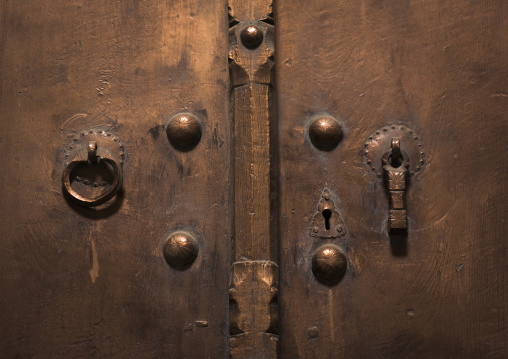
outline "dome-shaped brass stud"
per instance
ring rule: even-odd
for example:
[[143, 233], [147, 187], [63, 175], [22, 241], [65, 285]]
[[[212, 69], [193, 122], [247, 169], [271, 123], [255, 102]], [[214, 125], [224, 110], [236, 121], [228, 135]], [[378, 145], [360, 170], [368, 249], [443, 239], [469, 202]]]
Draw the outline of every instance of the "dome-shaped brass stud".
[[169, 265], [176, 269], [180, 269], [180, 270], [188, 268], [196, 260], [199, 250], [199, 245], [194, 236], [186, 232], [175, 232], [170, 235], [165, 244], [163, 250], [165, 259]]
[[309, 128], [309, 137], [313, 145], [317, 148], [324, 151], [330, 151], [337, 147], [344, 135], [343, 131], [342, 126], [336, 119], [330, 116], [326, 116], [320, 115], [312, 119]]
[[342, 277], [346, 271], [347, 267], [347, 259], [345, 254], [338, 246], [330, 244], [326, 244], [317, 249], [312, 258], [312, 270], [315, 276], [322, 280], [333, 281]]
[[263, 36], [264, 38], [263, 31], [256, 25], [249, 25], [240, 30], [240, 38], [242, 43], [246, 48], [250, 49], [254, 49], [260, 46], [263, 41]]
[[171, 144], [177, 149], [183, 151], [187, 151], [193, 149], [200, 141], [202, 134], [202, 130], [201, 123], [195, 115], [188, 113], [180, 113], [173, 116], [168, 122], [166, 128], [166, 134]]

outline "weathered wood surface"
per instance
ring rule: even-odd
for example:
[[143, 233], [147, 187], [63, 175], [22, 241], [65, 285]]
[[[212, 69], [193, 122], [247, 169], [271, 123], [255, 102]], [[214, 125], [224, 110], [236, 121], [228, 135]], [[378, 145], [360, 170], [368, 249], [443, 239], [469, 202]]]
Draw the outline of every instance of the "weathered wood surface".
[[[250, 260], [266, 260], [277, 262], [278, 254], [278, 174], [277, 125], [275, 95], [273, 84], [274, 27], [271, 11], [271, 0], [237, 0], [229, 2], [229, 51], [232, 119], [233, 125], [234, 198], [235, 205], [234, 224], [235, 229], [234, 246], [234, 257], [235, 261]], [[261, 35], [262, 42], [252, 48], [246, 47], [240, 38], [247, 27], [255, 28]]]
[[278, 308], [277, 304], [278, 294], [278, 267], [275, 263], [268, 261], [243, 261], [234, 263], [231, 270], [230, 309], [230, 328], [231, 332], [230, 343], [230, 359], [237, 359], [260, 358], [273, 359], [278, 358]]
[[277, 199], [274, 195], [273, 177], [279, 175], [274, 170], [273, 162], [276, 162], [273, 149], [270, 148], [271, 136], [277, 136], [272, 127], [276, 119], [273, 115], [273, 99], [274, 91], [269, 85], [253, 83], [234, 88], [234, 141], [235, 201], [235, 260], [268, 260], [277, 261], [278, 250], [277, 223], [271, 220], [277, 215], [272, 212]]
[[[70, 2], [41, 0], [25, 3], [2, 0], [0, 4], [0, 138], [1, 162], [0, 229], [0, 357], [96, 358], [225, 358], [229, 349], [228, 286], [234, 203], [233, 146], [227, 56], [227, 4], [203, 0], [184, 2]], [[281, 358], [505, 358], [508, 354], [508, 253], [506, 216], [508, 69], [506, 65], [508, 8], [502, 1], [327, 1], [279, 0], [275, 5], [277, 25], [276, 62], [280, 159], [280, 270], [281, 274], [280, 349]], [[106, 126], [126, 143], [124, 190], [116, 206], [99, 213], [68, 204], [61, 195], [63, 149], [76, 131], [96, 125]], [[406, 197], [409, 225], [407, 243], [389, 240], [386, 223], [389, 205], [383, 184], [365, 164], [361, 149], [366, 138], [379, 127], [391, 123], [406, 124], [420, 133], [428, 163], [410, 182]], [[330, 287], [317, 281], [311, 271], [312, 251], [328, 240], [309, 237], [309, 226], [324, 187], [328, 190], [349, 234], [334, 241], [345, 249], [350, 265], [342, 282]], [[175, 152], [164, 135], [163, 124], [178, 111], [190, 111], [201, 118], [205, 127], [200, 144], [191, 152]], [[202, 247], [192, 268], [179, 272], [166, 265], [161, 251], [166, 236], [177, 228], [194, 232]], [[346, 131], [342, 143], [330, 153], [314, 149], [306, 135], [307, 120], [315, 113], [327, 113], [341, 120]], [[267, 338], [274, 336], [274, 315], [268, 300], [239, 316], [255, 313]], [[246, 9], [241, 16], [236, 1], [231, 2], [239, 21], [269, 17], [270, 6]], [[266, 83], [269, 74], [252, 71], [230, 83], [247, 87], [245, 80]], [[269, 247], [254, 239], [251, 247], [276, 260], [277, 245], [272, 236]], [[271, 197], [270, 233], [276, 230], [277, 199]], [[263, 72], [271, 67], [270, 58], [261, 64]], [[249, 295], [239, 297], [246, 304]]]
[[[275, 4], [277, 27], [276, 62], [281, 160], [281, 266], [281, 358], [504, 358], [508, 356], [508, 311], [507, 172], [508, 69], [507, 65], [508, 9], [504, 1], [318, 1], [280, 0]], [[361, 154], [363, 141], [377, 128], [392, 123], [409, 125], [421, 135], [428, 163], [411, 181], [407, 194], [409, 225], [406, 254], [397, 242], [391, 247], [386, 224], [388, 203], [383, 184], [365, 164]], [[308, 227], [321, 191], [328, 187], [348, 229], [350, 240], [343, 242], [349, 259], [349, 269], [343, 281], [332, 288], [321, 284], [312, 276], [310, 261], [312, 252], [320, 242], [308, 236]], [[342, 121], [346, 130], [342, 143], [333, 152], [322, 152], [314, 148], [305, 134], [308, 118], [323, 111]]]
[[273, 82], [274, 27], [271, 11], [271, 0], [234, 0], [229, 3], [229, 51], [232, 123], [233, 127], [234, 211], [234, 262], [231, 269], [230, 308], [230, 358], [235, 359], [264, 358], [278, 358], [278, 268], [277, 264], [279, 240], [278, 233], [278, 180], [277, 123]]
[[[225, 358], [228, 350], [228, 303], [230, 236], [230, 127], [228, 121], [227, 9], [224, 3], [212, 1], [40, 1], [18, 2], [2, 0], [0, 4], [0, 138], [1, 162], [0, 229], [0, 357], [8, 358]], [[68, 204], [61, 195], [62, 150], [76, 131], [95, 125], [106, 125], [126, 143], [124, 191], [117, 210], [97, 213]], [[200, 144], [193, 151], [182, 153], [173, 149], [165, 136], [163, 124], [178, 111], [191, 111], [203, 121], [204, 129]], [[192, 267], [184, 271], [174, 270], [164, 262], [162, 247], [166, 236], [177, 228], [194, 232], [201, 246], [198, 258]]]

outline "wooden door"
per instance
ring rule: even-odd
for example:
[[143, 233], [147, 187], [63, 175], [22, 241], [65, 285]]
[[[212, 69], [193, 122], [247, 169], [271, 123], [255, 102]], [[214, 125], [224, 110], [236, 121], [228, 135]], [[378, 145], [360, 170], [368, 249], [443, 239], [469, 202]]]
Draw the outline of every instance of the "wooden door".
[[[225, 6], [213, 1], [37, 1], [23, 2], [1, 1], [0, 6], [1, 148], [3, 152], [1, 178], [0, 321], [1, 325], [0, 358], [218, 358], [227, 356], [230, 227], [228, 210], [230, 141], [227, 117], [228, 103], [227, 36], [227, 16]], [[62, 175], [67, 161], [81, 143], [80, 133], [88, 130], [109, 133], [124, 145], [123, 190], [108, 204], [89, 209], [67, 200], [62, 195]], [[178, 151], [168, 142], [164, 127], [170, 118], [181, 112], [194, 114], [200, 121], [203, 133], [199, 144], [191, 151]], [[188, 231], [199, 242], [199, 253], [191, 268], [180, 270], [167, 265], [163, 254], [166, 238], [176, 231]], [[92, 196], [96, 182], [91, 178], [88, 184], [75, 189], [85, 196]], [[110, 143], [106, 148], [120, 150]]]
[[502, 1], [306, 1], [295, 0], [165, 1], [59, 1], [16, 2], [0, 1], [0, 147], [1, 151], [0, 240], [0, 358], [503, 358], [508, 355], [507, 232], [506, 157], [508, 71], [506, 67], [507, 8]]
[[[311, 3], [304, 1], [278, 1], [276, 6], [278, 118], [281, 172], [280, 260], [281, 276], [280, 300], [281, 350], [282, 358], [505, 358], [508, 354], [507, 243], [505, 239], [507, 229], [507, 97], [508, 73], [506, 65], [507, 7], [502, 1], [334, 1], [318, 0]], [[406, 236], [390, 236], [388, 232], [389, 199], [385, 183], [370, 167], [382, 172], [380, 160], [367, 163], [370, 148], [387, 136], [403, 133], [401, 126], [411, 129], [413, 143], [421, 143], [423, 155], [411, 150], [410, 134], [401, 139], [401, 148], [409, 153], [411, 171], [422, 168], [409, 178], [406, 193], [408, 227]], [[311, 254], [326, 243], [336, 244], [346, 252], [348, 268], [342, 280], [331, 286], [318, 282], [312, 273]], [[348, 233], [334, 240], [309, 237], [309, 226], [326, 187]], [[343, 125], [343, 139], [333, 151], [319, 151], [308, 138], [309, 121], [318, 114], [332, 115]]]

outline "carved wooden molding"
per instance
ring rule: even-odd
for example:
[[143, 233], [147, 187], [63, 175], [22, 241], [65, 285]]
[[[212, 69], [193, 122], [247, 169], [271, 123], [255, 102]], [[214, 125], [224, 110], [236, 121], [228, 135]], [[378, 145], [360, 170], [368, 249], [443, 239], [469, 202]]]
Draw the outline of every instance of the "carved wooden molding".
[[[229, 1], [229, 17], [230, 21], [229, 38], [229, 50], [230, 72], [231, 82], [233, 86], [239, 86], [245, 84], [252, 83], [269, 84], [273, 82], [271, 78], [271, 71], [274, 64], [273, 60], [274, 52], [274, 31], [271, 0], [256, 1], [252, 0]], [[247, 26], [255, 26], [261, 31], [263, 40], [256, 48], [252, 49], [247, 48], [242, 44], [241, 33]]]
[[229, 5], [229, 54], [231, 93], [231, 103], [234, 125], [234, 144], [235, 202], [234, 226], [235, 230], [234, 249], [236, 263], [233, 264], [230, 294], [231, 311], [230, 324], [230, 358], [277, 358], [277, 326], [278, 318], [277, 295], [278, 268], [275, 263], [278, 256], [277, 210], [271, 198], [278, 198], [277, 172], [276, 115], [273, 84], [274, 24], [270, 0], [230, 0]]
[[242, 358], [277, 358], [278, 331], [278, 267], [275, 263], [268, 261], [247, 261], [233, 263], [230, 291], [230, 355], [231, 359]]

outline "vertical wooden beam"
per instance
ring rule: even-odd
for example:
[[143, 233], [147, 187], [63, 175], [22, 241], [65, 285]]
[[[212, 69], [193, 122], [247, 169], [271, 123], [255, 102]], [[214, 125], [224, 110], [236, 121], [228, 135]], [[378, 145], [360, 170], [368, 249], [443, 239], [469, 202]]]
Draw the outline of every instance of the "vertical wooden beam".
[[278, 255], [277, 210], [276, 204], [278, 199], [276, 130], [274, 93], [272, 85], [273, 55], [274, 51], [273, 40], [274, 27], [270, 0], [230, 0], [229, 56], [232, 91], [231, 99], [234, 117], [234, 141], [235, 200], [234, 238], [235, 261], [232, 266], [230, 297], [230, 358], [277, 358], [278, 337], [277, 333], [278, 315], [278, 267], [276, 263]]
[[251, 83], [234, 88], [234, 95], [235, 106], [234, 113], [235, 122], [234, 127], [235, 213], [235, 260], [269, 260], [276, 261], [277, 251], [277, 239], [271, 224], [271, 206], [270, 195], [274, 190], [272, 184], [273, 167], [270, 143], [271, 121], [271, 103], [272, 92], [270, 86], [265, 84]]

